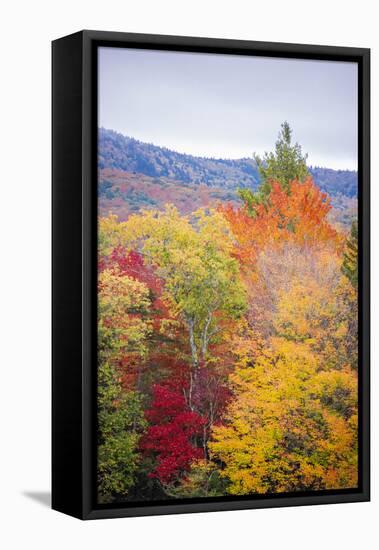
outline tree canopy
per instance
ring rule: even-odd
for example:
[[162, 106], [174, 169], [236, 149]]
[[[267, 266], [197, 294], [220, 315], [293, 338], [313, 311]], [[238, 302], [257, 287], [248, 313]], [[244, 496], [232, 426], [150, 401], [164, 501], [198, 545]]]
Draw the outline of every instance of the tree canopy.
[[239, 188], [239, 195], [248, 207], [250, 213], [254, 213], [257, 205], [262, 204], [267, 204], [272, 188], [274, 182], [278, 183], [283, 191], [289, 194], [291, 191], [291, 183], [294, 179], [302, 183], [310, 174], [306, 165], [307, 155], [303, 155], [301, 146], [298, 143], [292, 144], [292, 130], [286, 120], [281, 126], [281, 130], [277, 139], [274, 152], [265, 153], [263, 157], [254, 153], [254, 158], [257, 164], [261, 180], [258, 189], [255, 193], [248, 189]]
[[333, 223], [331, 199], [311, 179], [299, 144], [292, 145], [290, 126], [284, 122], [274, 151], [257, 160], [263, 180], [257, 194], [241, 192], [245, 204], [226, 202], [183, 213], [169, 201], [164, 208], [141, 209], [121, 221], [112, 214], [99, 217], [98, 254], [98, 502], [106, 503], [114, 501], [223, 496], [356, 488], [358, 470], [358, 230], [355, 222], [348, 235]]

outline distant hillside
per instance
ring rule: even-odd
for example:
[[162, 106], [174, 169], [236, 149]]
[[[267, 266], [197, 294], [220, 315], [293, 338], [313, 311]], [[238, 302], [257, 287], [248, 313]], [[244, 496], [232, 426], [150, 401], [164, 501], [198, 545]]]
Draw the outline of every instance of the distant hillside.
[[236, 205], [241, 203], [235, 191], [213, 187], [202, 184], [185, 184], [165, 177], [155, 178], [139, 173], [133, 173], [107, 168], [99, 171], [99, 185], [98, 189], [99, 203], [99, 216], [106, 216], [111, 212], [117, 215], [121, 221], [125, 221], [130, 214], [137, 213], [140, 209], [163, 208], [165, 204], [170, 203], [175, 204], [181, 214], [188, 214], [202, 207], [207, 207], [222, 202], [230, 202]]
[[202, 183], [209, 186], [235, 188], [239, 186], [243, 186], [256, 188], [259, 183], [259, 176], [256, 164], [253, 159], [230, 160], [202, 158], [175, 152], [168, 149], [139, 141], [122, 135], [110, 130], [100, 129], [99, 136], [99, 168], [112, 168], [124, 171], [142, 173], [151, 177], [168, 177], [186, 183], [198, 184]]
[[[202, 207], [208, 207], [227, 202], [237, 205], [242, 203], [234, 189], [212, 187], [202, 184], [184, 183], [165, 177], [151, 177], [140, 173], [123, 171], [109, 168], [99, 170], [98, 203], [100, 216], [107, 216], [111, 212], [117, 215], [120, 221], [126, 221], [131, 214], [136, 213], [143, 209], [162, 209], [166, 203], [173, 203], [182, 214], [188, 214]], [[334, 206], [329, 215], [330, 222], [348, 232], [352, 221], [357, 215], [357, 199], [340, 195], [334, 199]]]
[[[222, 189], [235, 190], [239, 187], [247, 187], [254, 190], [259, 186], [260, 177], [255, 161], [248, 158], [234, 160], [230, 159], [218, 159], [197, 157], [172, 151], [166, 148], [160, 147], [142, 142], [107, 129], [101, 128], [99, 132], [99, 168], [142, 174], [154, 178], [166, 178], [187, 184], [200, 185]], [[357, 175], [355, 171], [338, 170], [316, 167], [310, 167], [310, 171], [320, 188], [338, 201], [341, 195], [354, 199], [357, 195]]]
[[321, 190], [328, 193], [332, 198], [341, 195], [356, 199], [358, 186], [357, 172], [348, 170], [336, 170], [320, 167], [310, 167], [310, 171], [315, 181]]

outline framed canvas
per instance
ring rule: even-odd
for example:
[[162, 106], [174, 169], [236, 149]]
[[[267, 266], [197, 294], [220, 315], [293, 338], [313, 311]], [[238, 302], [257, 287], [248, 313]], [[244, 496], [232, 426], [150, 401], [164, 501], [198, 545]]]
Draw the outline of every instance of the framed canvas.
[[52, 508], [82, 519], [369, 501], [369, 307], [370, 53], [368, 49], [85, 31], [53, 41], [53, 295]]

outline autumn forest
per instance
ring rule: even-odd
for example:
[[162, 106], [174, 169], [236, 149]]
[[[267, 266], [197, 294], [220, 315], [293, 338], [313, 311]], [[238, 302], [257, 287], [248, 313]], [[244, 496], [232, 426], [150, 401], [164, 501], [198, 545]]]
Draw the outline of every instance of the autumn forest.
[[[188, 184], [193, 207], [161, 198], [172, 180], [151, 179], [153, 203], [146, 199], [120, 217], [116, 213], [129, 198], [115, 193], [108, 184], [105, 209], [100, 204], [98, 227], [98, 420], [97, 485], [99, 503], [254, 495], [355, 488], [358, 483], [358, 298], [358, 235], [356, 214], [349, 201], [349, 213], [342, 219], [329, 195], [316, 183], [300, 145], [293, 142], [291, 126], [283, 123], [272, 152], [252, 158], [260, 179], [255, 188], [242, 184], [231, 199], [226, 191], [214, 193], [209, 185], [197, 194], [197, 183]], [[141, 168], [122, 175], [137, 182], [145, 177]]]

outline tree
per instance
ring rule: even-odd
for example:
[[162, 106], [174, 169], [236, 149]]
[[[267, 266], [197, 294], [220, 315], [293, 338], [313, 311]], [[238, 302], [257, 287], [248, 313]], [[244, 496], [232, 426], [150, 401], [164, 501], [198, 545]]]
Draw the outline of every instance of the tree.
[[[356, 362], [357, 336], [355, 291], [341, 271], [341, 239], [327, 222], [328, 205], [323, 203], [321, 194], [310, 180], [301, 184], [292, 181], [289, 196], [275, 183], [270, 194], [271, 199], [268, 208], [260, 204], [257, 217], [250, 217], [243, 211], [225, 211], [236, 239], [236, 251], [246, 268], [246, 277], [250, 277], [247, 320], [251, 328], [247, 340], [235, 340], [235, 372], [230, 375], [229, 382], [234, 394], [221, 423], [214, 425], [208, 447], [211, 460], [222, 465], [221, 474], [228, 482], [226, 490], [233, 494], [242, 494], [353, 487], [357, 484], [357, 385]], [[249, 337], [256, 338], [256, 330], [265, 340], [256, 348], [250, 344]], [[255, 245], [254, 261], [249, 255]]]
[[224, 496], [226, 493], [227, 482], [225, 478], [221, 477], [218, 465], [211, 461], [202, 459], [198, 459], [191, 463], [188, 473], [180, 479], [178, 484], [169, 486], [165, 489], [170, 496], [178, 498], [198, 498]]
[[113, 270], [105, 269], [99, 274], [98, 305], [98, 388], [97, 402], [98, 408], [98, 462], [97, 469], [99, 502], [110, 502], [116, 496], [125, 497], [133, 484], [139, 461], [138, 443], [146, 425], [143, 414], [141, 396], [132, 391], [126, 391], [122, 386], [119, 365], [121, 360], [126, 354], [131, 362], [132, 358], [142, 361], [146, 351], [146, 339], [150, 332], [150, 322], [143, 317], [149, 304], [149, 292], [144, 284], [120, 273], [119, 268]]
[[[274, 294], [274, 310], [272, 314], [272, 322], [274, 333], [290, 341], [308, 343], [310, 348], [318, 357], [320, 368], [332, 369], [357, 368], [358, 360], [357, 354], [358, 348], [358, 322], [356, 293], [344, 275], [340, 273], [341, 258], [332, 255], [328, 252], [323, 251], [318, 253], [308, 253], [305, 258], [313, 267], [307, 271], [301, 268], [301, 279], [298, 272], [284, 285], [272, 289]], [[301, 267], [301, 259], [297, 264]]]
[[232, 494], [244, 494], [344, 488], [353, 488], [357, 486], [357, 378], [355, 373], [348, 369], [338, 372], [329, 372], [320, 370], [317, 356], [312, 353], [308, 345], [277, 339], [273, 339], [271, 344], [252, 366], [238, 368], [231, 378], [236, 396], [226, 412], [224, 425], [213, 427], [213, 440], [209, 444], [212, 459], [221, 461], [224, 466], [220, 474], [230, 482], [226, 490]]
[[200, 209], [189, 218], [181, 216], [176, 208], [168, 205], [164, 212], [149, 210], [137, 215], [133, 215], [116, 230], [112, 230], [113, 246], [121, 245], [138, 251], [143, 257], [145, 262], [154, 266], [157, 274], [164, 282], [164, 290], [163, 297], [168, 304], [173, 315], [180, 319], [188, 333], [188, 345], [192, 367], [190, 374], [191, 379], [188, 391], [188, 401], [192, 408], [192, 395], [200, 366], [207, 360], [210, 343], [221, 336], [223, 323], [242, 316], [245, 306], [245, 289], [240, 277], [239, 264], [232, 255], [233, 241], [227, 222], [221, 213], [214, 211], [206, 212]]
[[110, 502], [117, 497], [125, 498], [129, 490], [133, 486], [140, 459], [138, 451], [138, 444], [140, 437], [146, 426], [140, 398], [135, 392], [124, 392], [117, 379], [117, 374], [114, 368], [109, 363], [101, 362], [98, 369], [98, 459], [97, 464], [98, 494], [99, 502], [105, 503]]
[[234, 253], [241, 263], [242, 270], [246, 269], [250, 272], [254, 269], [260, 252], [264, 249], [272, 248], [276, 250], [287, 243], [294, 243], [306, 248], [328, 245], [335, 249], [340, 248], [342, 244], [342, 238], [330, 224], [327, 217], [331, 208], [330, 199], [315, 184], [309, 176], [303, 183], [294, 179], [289, 185], [290, 194], [286, 192], [278, 182], [273, 182], [268, 197], [267, 204], [257, 204], [254, 216], [250, 215], [247, 207], [234, 209], [232, 205], [223, 206], [218, 209], [225, 217], [236, 240], [235, 244]]
[[[346, 239], [329, 222], [330, 200], [300, 168], [295, 179], [289, 173], [302, 158], [300, 149], [293, 155], [290, 126], [283, 127], [275, 154], [261, 161], [268, 185], [265, 199], [237, 208], [230, 204], [214, 209], [202, 209], [183, 217], [172, 204], [161, 210], [140, 211], [121, 223], [113, 216], [99, 219], [98, 366], [99, 451], [98, 474], [99, 499], [102, 503], [117, 499], [196, 497], [309, 490], [353, 488], [357, 483], [357, 349], [358, 326], [356, 276], [357, 229]], [[268, 174], [281, 173], [282, 180]]]
[[173, 387], [173, 383], [165, 385], [155, 385], [153, 389], [153, 400], [150, 408], [145, 412], [150, 424], [148, 431], [142, 442], [142, 448], [145, 454], [152, 454], [156, 460], [156, 466], [148, 476], [157, 478], [164, 484], [170, 484], [178, 480], [189, 467], [192, 461], [203, 457], [202, 445], [196, 445], [196, 439], [201, 439], [205, 421], [197, 412], [189, 411], [181, 389]]
[[117, 362], [121, 355], [127, 353], [142, 358], [147, 352], [146, 344], [147, 338], [151, 331], [151, 322], [148, 318], [148, 311], [150, 303], [149, 290], [146, 285], [130, 277], [122, 275], [117, 268], [113, 270], [106, 269], [99, 274], [98, 285], [98, 337], [100, 354], [113, 362]]
[[306, 165], [307, 155], [302, 154], [301, 146], [297, 143], [292, 146], [292, 130], [286, 120], [281, 126], [281, 130], [275, 145], [275, 152], [265, 153], [262, 159], [257, 153], [254, 156], [261, 178], [261, 182], [256, 194], [247, 189], [240, 189], [239, 194], [246, 205], [250, 214], [253, 215], [258, 204], [267, 204], [272, 187], [273, 182], [278, 182], [283, 190], [288, 194], [290, 193], [290, 183], [295, 179], [302, 183], [310, 173]]
[[[153, 476], [166, 486], [180, 480], [194, 459], [207, 455], [207, 443], [212, 425], [218, 420], [230, 393], [226, 386], [227, 374], [223, 367], [225, 359], [218, 359], [219, 353], [227, 354], [222, 342], [233, 334], [233, 324], [237, 323], [243, 312], [245, 289], [240, 279], [238, 262], [231, 256], [232, 236], [224, 218], [220, 213], [199, 211], [190, 218], [181, 217], [175, 208], [167, 208], [165, 212], [146, 212], [132, 217], [120, 225], [114, 217], [100, 221], [100, 235], [101, 247], [99, 275], [99, 348], [112, 356], [115, 374], [119, 377], [125, 394], [133, 388], [130, 374], [143, 365], [145, 383], [134, 386], [140, 393], [149, 427], [140, 445], [144, 457], [138, 471], [138, 483], [146, 484], [146, 478]], [[177, 401], [180, 405], [179, 409], [169, 414], [170, 403]], [[187, 334], [186, 343], [181, 334]], [[216, 357], [211, 357], [210, 348]], [[163, 391], [165, 402], [160, 397]]]
[[358, 286], [358, 225], [356, 220], [352, 223], [350, 235], [346, 242], [344, 253], [342, 268], [342, 272], [344, 273], [351, 283], [356, 290]]

